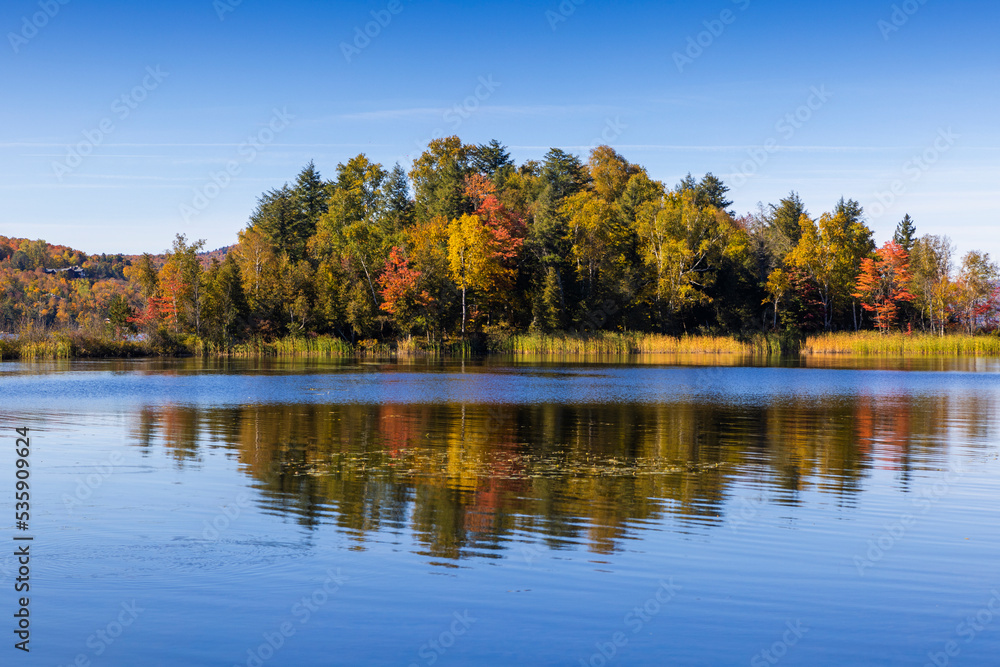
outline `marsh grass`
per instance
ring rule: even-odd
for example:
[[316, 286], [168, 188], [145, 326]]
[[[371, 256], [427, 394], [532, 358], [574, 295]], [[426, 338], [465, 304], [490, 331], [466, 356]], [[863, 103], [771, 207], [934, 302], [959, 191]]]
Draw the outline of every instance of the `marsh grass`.
[[82, 358], [129, 358], [155, 356], [155, 352], [144, 343], [136, 341], [118, 340], [85, 332], [59, 332], [42, 335], [24, 336], [14, 339], [0, 341], [0, 359], [40, 360], [48, 360]]
[[675, 337], [657, 334], [599, 332], [585, 335], [569, 334], [542, 334], [534, 333], [510, 336], [492, 341], [491, 351], [514, 355], [547, 355], [625, 356], [650, 354], [671, 355], [700, 354], [729, 354], [747, 356], [758, 356], [781, 353], [781, 346], [778, 338], [760, 334], [745, 338], [714, 336], [689, 336]]
[[226, 348], [207, 342], [202, 345], [205, 356], [226, 356], [236, 358], [260, 358], [271, 357], [278, 358], [301, 357], [330, 358], [343, 358], [355, 356], [355, 348], [348, 343], [338, 338], [326, 336], [310, 337], [301, 337], [292, 336], [272, 341], [257, 338]]
[[802, 349], [803, 354], [814, 355], [842, 355], [903, 357], [926, 356], [1000, 356], [1000, 336], [984, 334], [974, 335], [954, 333], [943, 336], [921, 333], [907, 334], [902, 332], [885, 334], [874, 332], [843, 332], [818, 334], [807, 337]]
[[99, 331], [29, 331], [15, 338], [0, 339], [0, 359], [43, 360], [82, 358], [126, 358], [179, 356], [252, 358], [466, 358], [487, 354], [533, 357], [566, 356], [626, 357], [641, 355], [727, 355], [748, 357], [848, 355], [873, 357], [962, 356], [1000, 356], [1000, 336], [956, 334], [945, 335], [863, 332], [824, 333], [809, 336], [803, 341], [788, 335], [761, 334], [739, 337], [715, 336], [672, 336], [638, 333], [600, 332], [585, 334], [564, 333], [492, 334], [481, 336], [430, 341], [415, 336], [391, 342], [363, 340], [353, 344], [333, 336], [288, 337], [271, 341], [258, 338], [225, 347], [195, 336], [175, 337], [165, 332], [158, 332], [141, 341], [117, 339]]

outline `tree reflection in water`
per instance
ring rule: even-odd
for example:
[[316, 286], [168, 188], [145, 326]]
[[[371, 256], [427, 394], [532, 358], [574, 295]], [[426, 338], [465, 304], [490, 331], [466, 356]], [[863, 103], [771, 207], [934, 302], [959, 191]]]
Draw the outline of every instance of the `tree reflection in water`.
[[197, 464], [205, 448], [231, 449], [260, 491], [259, 503], [268, 511], [291, 517], [311, 530], [332, 522], [363, 547], [375, 532], [411, 532], [422, 553], [438, 558], [497, 557], [520, 542], [536, 540], [556, 549], [582, 544], [595, 553], [612, 553], [651, 522], [678, 531], [704, 530], [721, 524], [739, 508], [729, 503], [736, 485], [760, 487], [777, 502], [798, 505], [805, 490], [831, 495], [840, 506], [852, 507], [874, 467], [896, 471], [899, 489], [906, 493], [913, 469], [938, 467], [948, 447], [948, 417], [960, 413], [972, 439], [980, 436], [994, 407], [990, 398], [936, 396], [860, 397], [789, 400], [785, 397], [760, 407], [695, 400], [670, 404], [530, 405], [262, 405], [228, 408], [167, 406], [143, 408], [132, 428], [133, 445], [146, 449], [165, 446], [181, 466]]

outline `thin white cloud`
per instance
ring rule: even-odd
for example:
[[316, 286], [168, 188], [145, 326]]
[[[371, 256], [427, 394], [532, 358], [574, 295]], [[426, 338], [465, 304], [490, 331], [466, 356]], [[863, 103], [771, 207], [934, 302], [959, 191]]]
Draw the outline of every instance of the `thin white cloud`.
[[[102, 147], [120, 147], [141, 148], [160, 147], [175, 148], [207, 147], [211, 148], [220, 147], [232, 148], [244, 145], [247, 142], [219, 143], [185, 143], [181, 142], [159, 143], [113, 143], [109, 142], [102, 144]], [[273, 142], [266, 147], [282, 147], [305, 148], [321, 147], [334, 148], [381, 147], [391, 147], [386, 144], [354, 143], [301, 143], [297, 144]], [[0, 148], [65, 148], [75, 145], [71, 142], [0, 142]]]
[[[579, 114], [608, 113], [614, 112], [621, 113], [626, 109], [605, 105], [490, 105], [484, 102], [482, 106], [477, 108], [476, 113], [487, 113], [494, 115], [514, 117], [519, 116], [529, 116], [534, 117], [545, 116], [552, 117]], [[433, 107], [419, 107], [373, 110], [336, 115], [303, 122], [322, 123], [333, 121], [351, 121], [358, 120], [369, 121], [432, 118], [438, 118], [456, 106], [461, 106], [463, 100], [457, 100], [451, 106]]]
[[[736, 152], [762, 149], [761, 145], [756, 144], [744, 145], [680, 145], [658, 144], [613, 144], [612, 148], [619, 150], [640, 150], [674, 152]], [[912, 147], [871, 146], [785, 146], [777, 145], [771, 152], [879, 152], [912, 151]], [[509, 146], [513, 150], [548, 150], [552, 146], [530, 145]], [[576, 146], [560, 146], [565, 149], [591, 149], [593, 145], [578, 145]], [[1000, 150], [1000, 148], [981, 148], [977, 150]]]
[[[128, 182], [129, 177], [123, 176], [108, 176], [106, 182], [76, 183], [56, 183], [52, 182], [13, 184], [0, 184], [0, 190], [10, 190], [14, 191], [23, 190], [96, 190], [108, 189], [119, 190], [124, 189], [131, 190], [136, 187], [134, 183]], [[192, 183], [203, 183], [205, 179], [177, 179], [181, 182], [156, 183], [156, 179], [142, 187], [150, 190], [155, 189], [175, 190], [179, 189], [190, 190]], [[239, 178], [233, 180], [233, 183], [250, 184], [255, 183], [267, 185], [274, 185], [275, 178]], [[139, 177], [135, 180], [146, 180], [146, 177]], [[115, 183], [115, 179], [122, 182]]]

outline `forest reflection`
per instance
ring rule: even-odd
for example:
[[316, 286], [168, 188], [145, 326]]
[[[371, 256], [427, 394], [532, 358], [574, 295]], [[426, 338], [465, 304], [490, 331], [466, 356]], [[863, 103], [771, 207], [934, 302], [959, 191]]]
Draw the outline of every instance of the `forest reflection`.
[[334, 523], [362, 547], [379, 532], [411, 533], [423, 554], [445, 559], [500, 555], [518, 542], [539, 541], [554, 549], [579, 544], [596, 553], [611, 553], [653, 521], [674, 531], [703, 530], [726, 523], [736, 488], [760, 489], [778, 503], [801, 504], [806, 491], [830, 495], [838, 506], [852, 507], [874, 469], [891, 470], [899, 492], [909, 492], [915, 471], [941, 468], [953, 438], [986, 445], [994, 399], [966, 394], [955, 396], [828, 397], [822, 400], [777, 400], [760, 406], [695, 401], [666, 404], [532, 405], [359, 405], [289, 404], [234, 407], [159, 406], [143, 409], [136, 417], [131, 442], [147, 451], [164, 446], [182, 467], [197, 464], [207, 447], [230, 450], [260, 491], [259, 501], [266, 510], [291, 518], [310, 529]]

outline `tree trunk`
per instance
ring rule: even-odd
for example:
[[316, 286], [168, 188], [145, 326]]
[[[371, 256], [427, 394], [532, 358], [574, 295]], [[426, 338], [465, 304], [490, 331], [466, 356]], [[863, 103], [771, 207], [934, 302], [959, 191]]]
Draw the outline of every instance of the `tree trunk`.
[[363, 257], [359, 252], [359, 258], [362, 264], [370, 289], [376, 309], [379, 307], [379, 304], [370, 274], [368, 270], [365, 262]]

